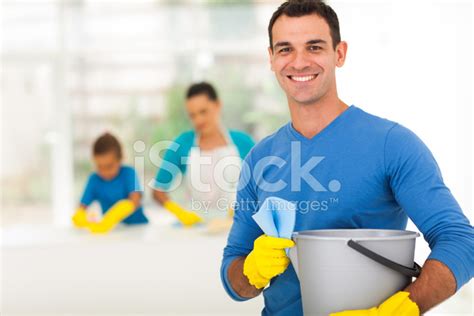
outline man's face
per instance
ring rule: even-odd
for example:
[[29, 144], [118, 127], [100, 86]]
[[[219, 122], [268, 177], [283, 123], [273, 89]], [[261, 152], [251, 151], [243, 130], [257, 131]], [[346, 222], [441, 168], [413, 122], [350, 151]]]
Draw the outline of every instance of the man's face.
[[290, 102], [302, 105], [314, 104], [329, 92], [336, 93], [335, 68], [343, 65], [347, 46], [345, 42], [341, 42], [334, 50], [328, 24], [324, 19], [315, 14], [299, 17], [290, 17], [283, 15], [278, 18], [273, 26], [273, 50], [269, 48], [271, 68], [275, 73], [280, 85], [285, 92]]
[[220, 113], [220, 102], [211, 100], [206, 94], [200, 94], [190, 98], [186, 102], [186, 108], [189, 116], [194, 127], [196, 131], [202, 135], [214, 130], [219, 123]]
[[97, 172], [99, 176], [105, 180], [111, 180], [117, 176], [120, 170], [121, 162], [117, 155], [114, 151], [110, 151], [102, 154], [96, 155], [93, 157]]

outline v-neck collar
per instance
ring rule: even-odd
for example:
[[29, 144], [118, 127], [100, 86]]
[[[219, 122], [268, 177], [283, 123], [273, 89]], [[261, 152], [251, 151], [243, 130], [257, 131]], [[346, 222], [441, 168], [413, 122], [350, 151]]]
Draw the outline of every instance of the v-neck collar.
[[344, 111], [340, 114], [332, 121], [322, 130], [314, 136], [312, 138], [308, 138], [303, 135], [295, 129], [291, 121], [286, 125], [286, 129], [291, 138], [295, 138], [302, 142], [310, 142], [314, 141], [323, 136], [332, 130], [336, 127], [349, 115], [358, 107], [351, 105]]

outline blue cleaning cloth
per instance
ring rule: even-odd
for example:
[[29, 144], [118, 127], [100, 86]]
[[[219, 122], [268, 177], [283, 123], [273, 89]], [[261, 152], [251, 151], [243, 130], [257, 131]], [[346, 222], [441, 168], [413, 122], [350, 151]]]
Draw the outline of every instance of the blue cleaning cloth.
[[286, 200], [276, 197], [267, 197], [258, 211], [252, 217], [266, 235], [274, 237], [286, 238], [290, 239], [295, 227], [296, 212], [296, 208], [295, 204]]

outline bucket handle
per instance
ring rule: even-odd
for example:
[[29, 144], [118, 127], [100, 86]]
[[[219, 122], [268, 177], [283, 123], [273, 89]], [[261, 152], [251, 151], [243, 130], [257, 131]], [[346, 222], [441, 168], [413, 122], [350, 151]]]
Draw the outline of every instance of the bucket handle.
[[351, 239], [347, 243], [348, 246], [365, 256], [377, 262], [378, 263], [409, 277], [413, 277], [417, 278], [421, 272], [421, 267], [414, 261], [414, 267], [410, 268], [399, 264], [372, 251]]

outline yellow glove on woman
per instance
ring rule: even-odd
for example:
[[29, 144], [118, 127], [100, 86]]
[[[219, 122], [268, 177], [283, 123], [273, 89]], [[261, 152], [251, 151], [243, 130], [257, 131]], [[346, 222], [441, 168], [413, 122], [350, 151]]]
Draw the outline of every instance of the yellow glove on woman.
[[293, 241], [289, 239], [273, 237], [262, 235], [255, 240], [254, 244], [254, 248], [247, 257], [244, 263], [243, 272], [245, 276], [249, 279], [249, 283], [259, 289], [264, 288], [270, 281], [274, 277], [284, 272], [290, 262], [285, 252], [285, 248], [289, 248], [295, 245]]
[[419, 316], [420, 313], [417, 304], [410, 299], [408, 292], [400, 291], [395, 294], [388, 299], [384, 302], [378, 307], [374, 307], [370, 309], [366, 310], [357, 310], [347, 311], [335, 313], [330, 314], [330, 316]]
[[189, 211], [188, 211], [183, 208], [177, 203], [170, 200], [168, 200], [163, 204], [164, 208], [176, 216], [179, 221], [185, 226], [189, 227], [197, 223], [198, 223], [202, 222], [202, 218], [197, 215], [196, 213]]
[[72, 221], [75, 226], [75, 227], [80, 228], [86, 227], [89, 223], [87, 219], [87, 213], [85, 208], [81, 207], [79, 207], [76, 211], [72, 218]]
[[112, 206], [105, 214], [102, 219], [99, 223], [90, 223], [88, 226], [89, 230], [94, 233], [106, 233], [113, 229], [116, 225], [135, 211], [135, 205], [131, 200], [125, 199], [121, 200]]

